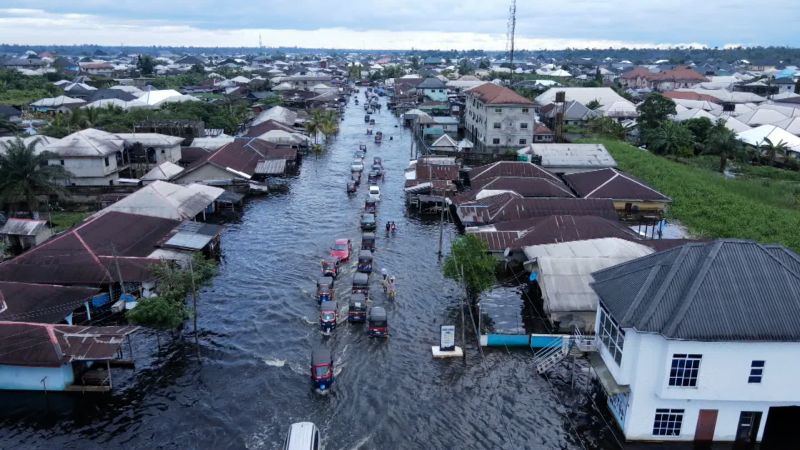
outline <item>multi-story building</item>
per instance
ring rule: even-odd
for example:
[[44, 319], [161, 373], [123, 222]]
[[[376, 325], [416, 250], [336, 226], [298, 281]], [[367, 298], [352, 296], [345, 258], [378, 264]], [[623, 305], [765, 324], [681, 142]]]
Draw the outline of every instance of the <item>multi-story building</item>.
[[772, 448], [794, 448], [798, 440], [796, 426], [800, 421], [800, 390], [797, 386], [797, 374], [800, 370], [800, 256], [783, 246], [765, 246], [751, 241], [719, 240], [714, 242], [694, 243], [650, 255], [593, 273], [593, 287], [600, 299], [596, 323], [599, 358], [594, 360], [595, 370], [608, 397], [608, 405], [627, 439], [637, 441], [712, 441], [769, 442]]
[[474, 142], [476, 151], [496, 154], [509, 150], [515, 150], [532, 142], [535, 124], [533, 106], [533, 102], [510, 89], [490, 83], [485, 83], [466, 91], [466, 107], [464, 120], [467, 136]]

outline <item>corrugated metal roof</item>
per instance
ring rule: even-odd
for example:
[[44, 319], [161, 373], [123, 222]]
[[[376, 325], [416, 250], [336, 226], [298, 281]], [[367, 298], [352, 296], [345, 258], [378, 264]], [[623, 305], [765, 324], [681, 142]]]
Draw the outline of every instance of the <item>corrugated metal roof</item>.
[[114, 359], [125, 336], [136, 331], [139, 327], [129, 326], [111, 327], [74, 326], [15, 322], [0, 322], [0, 346], [3, 350], [0, 354], [0, 364], [8, 365], [44, 367], [56, 367], [76, 361], [107, 360]]
[[617, 238], [629, 240], [636, 240], [640, 239], [635, 233], [615, 220], [589, 215], [582, 216], [578, 215], [554, 215], [544, 217], [536, 221], [529, 229], [525, 230], [524, 235], [509, 245], [513, 249], [519, 249], [535, 245], [603, 238]]
[[519, 237], [521, 233], [517, 231], [491, 231], [471, 230], [467, 230], [466, 233], [475, 236], [486, 243], [490, 252], [503, 252], [514, 241]]
[[178, 232], [164, 243], [164, 247], [170, 247], [194, 250], [201, 250], [213, 240], [213, 236], [202, 234], [187, 232]]
[[489, 164], [472, 168], [469, 173], [470, 185], [476, 184], [478, 180], [486, 178], [493, 178], [502, 176], [513, 177], [529, 177], [550, 179], [558, 183], [564, 184], [558, 177], [539, 166], [529, 162], [519, 161], [501, 161]]
[[689, 244], [632, 261], [594, 273], [593, 287], [612, 316], [625, 328], [633, 328], [641, 332], [658, 333], [668, 338], [707, 341], [800, 341], [800, 274], [796, 270], [797, 255], [784, 248], [774, 246], [766, 247], [752, 241], [719, 240], [707, 243]]
[[47, 221], [43, 220], [37, 220], [13, 218], [9, 218], [0, 230], [0, 234], [5, 235], [28, 236], [35, 236], [47, 226]]
[[670, 202], [671, 199], [652, 188], [640, 180], [612, 168], [603, 169], [564, 175], [565, 180], [582, 198], [608, 198], [616, 200], [630, 200], [664, 202]]
[[42, 284], [34, 284], [15, 282], [0, 282], [0, 321], [20, 321], [46, 323], [59, 323], [75, 309], [88, 299], [99, 291], [93, 288], [72, 287]]
[[281, 175], [285, 173], [286, 165], [286, 160], [282, 159], [275, 159], [271, 160], [264, 160], [257, 163], [254, 173], [256, 174], [269, 175]]
[[539, 143], [535, 144], [531, 144], [528, 152], [540, 156], [542, 160], [541, 167], [550, 168], [554, 170], [564, 168], [593, 168], [616, 167], [616, 162], [607, 150], [602, 144], [556, 144]]

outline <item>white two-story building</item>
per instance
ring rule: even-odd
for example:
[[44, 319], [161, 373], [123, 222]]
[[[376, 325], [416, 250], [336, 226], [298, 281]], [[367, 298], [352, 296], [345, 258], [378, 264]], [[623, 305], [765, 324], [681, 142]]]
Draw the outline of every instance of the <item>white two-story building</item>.
[[634, 441], [730, 441], [771, 443], [770, 448], [797, 448], [800, 436], [800, 389], [797, 382], [800, 371], [800, 256], [782, 246], [765, 246], [749, 241], [720, 240], [711, 242], [689, 244], [647, 256], [594, 273], [593, 287], [600, 299], [596, 324], [599, 358], [594, 358], [593, 365], [608, 398], [608, 405], [627, 439]]
[[485, 83], [466, 91], [466, 107], [464, 117], [465, 128], [468, 138], [474, 142], [476, 151], [492, 153], [499, 153], [509, 150], [515, 150], [522, 146], [532, 143], [535, 125], [533, 102], [510, 89], [490, 83]]

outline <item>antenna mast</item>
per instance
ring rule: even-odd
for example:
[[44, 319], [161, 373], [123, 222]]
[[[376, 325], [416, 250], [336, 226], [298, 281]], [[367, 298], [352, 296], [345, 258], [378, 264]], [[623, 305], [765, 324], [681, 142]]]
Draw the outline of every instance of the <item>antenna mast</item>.
[[507, 29], [507, 49], [509, 53], [510, 66], [511, 72], [511, 79], [513, 79], [514, 69], [515, 36], [516, 20], [516, 0], [512, 0], [511, 4], [509, 8], [509, 15]]

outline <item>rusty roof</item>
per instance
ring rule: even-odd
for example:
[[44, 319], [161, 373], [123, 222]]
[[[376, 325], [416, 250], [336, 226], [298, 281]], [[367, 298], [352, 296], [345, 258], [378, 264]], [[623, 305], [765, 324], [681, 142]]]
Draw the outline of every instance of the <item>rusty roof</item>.
[[656, 202], [671, 202], [670, 198], [653, 189], [642, 181], [613, 168], [606, 168], [597, 170], [563, 175], [564, 179], [575, 191], [581, 198], [606, 198], [616, 200], [655, 201]]
[[533, 102], [529, 99], [522, 96], [510, 89], [491, 83], [485, 83], [465, 91], [470, 95], [474, 96], [484, 103], [495, 105], [513, 105], [532, 106]]
[[42, 367], [57, 367], [77, 361], [94, 361], [114, 359], [119, 348], [126, 336], [136, 331], [139, 327], [131, 326], [103, 327], [59, 325], [22, 322], [0, 322], [0, 364], [7, 365]]
[[508, 246], [514, 249], [520, 249], [528, 246], [602, 238], [618, 238], [638, 241], [639, 237], [631, 230], [622, 225], [618, 221], [596, 216], [553, 215], [540, 218], [534, 222], [533, 226], [525, 231], [523, 235]]
[[483, 178], [492, 178], [502, 176], [543, 178], [550, 179], [558, 183], [562, 183], [560, 179], [555, 175], [539, 166], [529, 162], [519, 161], [501, 161], [489, 164], [472, 168], [469, 173], [470, 184], [472, 184]]
[[444, 180], [457, 181], [459, 178], [459, 168], [457, 165], [449, 164], [436, 164], [416, 163], [416, 180]]
[[486, 243], [489, 251], [492, 252], [501, 252], [510, 247], [511, 243], [517, 240], [520, 236], [522, 232], [514, 231], [469, 231], [468, 229], [467, 234], [471, 234]]
[[27, 321], [45, 323], [57, 323], [61, 321], [89, 298], [98, 292], [96, 288], [73, 287], [54, 285], [34, 284], [15, 282], [0, 282], [0, 321]]
[[249, 137], [256, 138], [270, 131], [277, 130], [286, 131], [292, 133], [297, 133], [298, 130], [290, 126], [284, 124], [272, 119], [266, 121], [255, 125], [249, 128], [247, 132], [244, 136]]
[[606, 199], [554, 198], [524, 198], [514, 193], [504, 193], [458, 206], [457, 215], [464, 226], [477, 225], [556, 215], [599, 216], [613, 221], [618, 219], [612, 200]]

